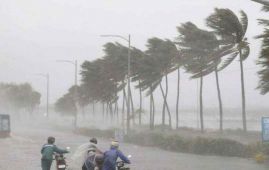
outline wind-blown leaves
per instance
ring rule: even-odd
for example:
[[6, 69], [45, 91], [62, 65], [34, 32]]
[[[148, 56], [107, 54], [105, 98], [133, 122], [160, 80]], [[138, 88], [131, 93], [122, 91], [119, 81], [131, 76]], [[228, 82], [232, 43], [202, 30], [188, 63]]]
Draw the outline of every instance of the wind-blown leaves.
[[[260, 80], [259, 84], [257, 88], [260, 89], [262, 95], [263, 94], [267, 94], [269, 91], [269, 68], [267, 67], [268, 68], [264, 68], [259, 71], [258, 74], [260, 78]], [[268, 59], [267, 63], [269, 61]]]
[[180, 51], [184, 65], [185, 70], [190, 73], [193, 74], [191, 78], [198, 78], [209, 74], [214, 71], [215, 65], [220, 62], [221, 57], [217, 55], [222, 52], [223, 53], [225, 52], [220, 50], [217, 54], [216, 51], [221, 49], [219, 49], [219, 42], [213, 32], [208, 31], [200, 29], [197, 26], [190, 22], [188, 22], [183, 24], [179, 27], [177, 27], [178, 31], [180, 34], [177, 40], [177, 44], [179, 45]]
[[178, 51], [174, 43], [168, 39], [164, 40], [157, 38], [152, 38], [148, 40], [147, 48], [148, 48], [145, 52], [141, 61], [138, 66], [137, 73], [134, 77], [133, 80], [140, 80], [140, 84], [136, 86], [137, 88], [141, 87], [143, 91], [148, 89], [147, 94], [147, 95], [151, 94], [158, 86], [161, 82], [162, 81], [162, 77], [168, 74], [176, 68], [175, 63], [173, 63], [173, 61], [178, 55]]
[[264, 11], [267, 12], [269, 11], [269, 2], [265, 0], [253, 0], [251, 1], [259, 3], [265, 6], [262, 7], [263, 12]]
[[[207, 25], [214, 30], [216, 34], [220, 36], [222, 41], [224, 44], [239, 43], [243, 38], [245, 34], [245, 30], [243, 30], [247, 28], [247, 18], [244, 12], [242, 10], [241, 13], [243, 21], [240, 22], [240, 21], [236, 15], [229, 9], [220, 9], [216, 8], [214, 13], [209, 16], [206, 21]], [[244, 26], [241, 25], [243, 24]]]
[[245, 12], [244, 11], [240, 11], [241, 16], [240, 21], [238, 18], [231, 10], [227, 9], [220, 9], [216, 8], [214, 13], [209, 16], [206, 20], [207, 25], [220, 37], [220, 41], [221, 45], [228, 47], [226, 51], [223, 56], [229, 55], [229, 58], [223, 61], [223, 62], [218, 69], [219, 71], [224, 69], [225, 68], [234, 61], [235, 57], [238, 55], [240, 50], [241, 50], [242, 55], [242, 59], [244, 60], [249, 56], [250, 50], [248, 42], [247, 44], [247, 39], [244, 37], [246, 33], [248, 25], [248, 18]]
[[[262, 46], [259, 58], [257, 62], [257, 64], [261, 66], [261, 70], [257, 72], [260, 80], [257, 89], [259, 89], [262, 95], [263, 94], [267, 94], [269, 91], [269, 20], [265, 19], [259, 19], [259, 24], [263, 25], [264, 26], [264, 30], [262, 34], [255, 37], [262, 40]], [[252, 0], [259, 3], [260, 3], [264, 5], [263, 8], [264, 11], [269, 12], [269, 3], [268, 1], [260, 0]]]
[[243, 35], [242, 36], [244, 37], [247, 31], [248, 25], [248, 19], [247, 14], [243, 11], [242, 10], [240, 11], [241, 17], [240, 21], [243, 29]]
[[243, 64], [242, 62], [248, 57], [249, 53], [250, 50], [246, 39], [245, 36], [247, 30], [248, 24], [248, 19], [246, 14], [242, 11], [240, 11], [241, 17], [240, 21], [239, 19], [231, 10], [227, 9], [218, 9], [216, 8], [214, 13], [209, 16], [206, 21], [207, 25], [214, 30], [215, 33], [219, 36], [220, 40], [221, 43], [222, 41], [222, 45], [231, 45], [231, 49], [229, 50], [234, 50], [237, 52], [233, 52], [231, 56], [226, 60], [224, 62], [219, 69], [219, 70], [223, 69], [229, 65], [236, 57], [238, 53], [239, 54], [240, 60], [241, 80], [242, 94], [242, 108], [243, 128], [245, 132], [247, 129], [246, 125], [245, 96], [244, 83]]
[[228, 59], [224, 60], [222, 64], [221, 62], [221, 64], [218, 68], [218, 71], [220, 71], [224, 69], [234, 61], [238, 54], [238, 52], [235, 52], [229, 56]]

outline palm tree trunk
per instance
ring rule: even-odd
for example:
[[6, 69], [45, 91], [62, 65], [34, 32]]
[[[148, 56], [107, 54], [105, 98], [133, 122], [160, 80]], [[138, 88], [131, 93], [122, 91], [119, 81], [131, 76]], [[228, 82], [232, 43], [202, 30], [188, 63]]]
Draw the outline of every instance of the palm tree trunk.
[[154, 129], [155, 123], [155, 105], [153, 91], [151, 95], [152, 95], [152, 109], [153, 107], [152, 112], [152, 129]]
[[106, 103], [102, 102], [102, 117], [104, 121], [105, 117], [104, 119], [105, 116], [105, 104]]
[[113, 103], [109, 102], [109, 108], [110, 118], [111, 124], [113, 121], [113, 111], [112, 104]]
[[140, 86], [140, 82], [141, 83], [139, 79], [139, 91], [140, 99], [139, 112], [139, 125], [143, 124], [142, 123], [142, 90]]
[[[169, 115], [171, 115], [170, 112], [167, 102], [165, 99], [165, 96], [163, 88], [160, 82], [160, 87], [162, 94], [163, 100], [164, 98], [165, 105], [167, 109]], [[169, 119], [169, 126], [171, 129], [171, 119]]]
[[[166, 120], [165, 122], [166, 118], [165, 111], [166, 113], [165, 106], [166, 106], [165, 103], [165, 95], [164, 97], [162, 111], [162, 125], [164, 129], [165, 124]], [[160, 83], [160, 85], [162, 89], [162, 85]]]
[[115, 113], [117, 124], [119, 123], [118, 109], [118, 93], [117, 89], [115, 89], [115, 93], [116, 99], [115, 106], [114, 110], [115, 109], [114, 113]]
[[114, 109], [113, 113], [114, 111], [114, 116], [118, 115], [116, 114], [117, 110], [117, 102], [115, 102], [114, 104], [114, 108], [113, 111]]
[[242, 52], [243, 51], [239, 50], [240, 58], [240, 64], [241, 78], [241, 82], [242, 98], [242, 117], [243, 125], [243, 129], [246, 133], [247, 129], [246, 114], [246, 110], [245, 97], [245, 93], [244, 78], [244, 70], [243, 65]]
[[[150, 95], [150, 113], [149, 124], [151, 131], [152, 129], [152, 109], [153, 111], [152, 106], [152, 92]], [[150, 91], [152, 89], [150, 86]]]
[[122, 126], [124, 127], [125, 126], [124, 121], [125, 123], [125, 110], [126, 96], [126, 92], [124, 87], [123, 89], [123, 95], [122, 108]]
[[[162, 115], [162, 124], [163, 128], [164, 128], [166, 120], [166, 115], [165, 114], [166, 112], [165, 107], [166, 107], [165, 102], [165, 94], [164, 96], [163, 99], [164, 97], [163, 102]], [[160, 86], [163, 92], [163, 89], [161, 83], [162, 83], [161, 81]], [[167, 90], [167, 85], [166, 87], [166, 92]]]
[[85, 106], [81, 106], [81, 110], [84, 120], [85, 118]]
[[93, 117], [95, 114], [95, 102], [93, 100], [92, 107], [93, 111], [92, 109]]
[[106, 102], [106, 114], [105, 118], [106, 116], [105, 120], [107, 121], [108, 117], [108, 102]]
[[204, 127], [203, 112], [203, 76], [201, 76], [200, 81], [200, 120], [201, 128], [201, 132], [204, 132]]
[[152, 88], [152, 86], [150, 86], [150, 129], [153, 130], [154, 129], [154, 125], [155, 113], [155, 106], [153, 93]]
[[116, 111], [117, 121], [118, 126], [119, 124], [119, 115], [118, 102], [116, 102]]
[[130, 99], [132, 111], [132, 117], [131, 115], [133, 125], [135, 125], [135, 114], [134, 107], [132, 94], [132, 90], [130, 88]]
[[166, 83], [166, 88], [165, 101], [167, 109], [169, 120], [169, 127], [172, 128], [172, 123], [170, 110], [167, 102], [168, 90], [169, 89], [168, 84], [168, 78], [167, 73], [165, 77]]
[[180, 85], [180, 68], [178, 68], [178, 75], [177, 90], [177, 96], [176, 111], [176, 129], [180, 128], [179, 127], [179, 101], [180, 87], [179, 89]]
[[217, 68], [215, 68], [215, 72], [216, 82], [218, 95], [219, 107], [220, 121], [219, 119], [220, 123], [219, 121], [220, 128], [219, 126], [221, 132], [223, 132], [223, 112], [222, 101], [220, 88], [219, 81], [218, 73]]

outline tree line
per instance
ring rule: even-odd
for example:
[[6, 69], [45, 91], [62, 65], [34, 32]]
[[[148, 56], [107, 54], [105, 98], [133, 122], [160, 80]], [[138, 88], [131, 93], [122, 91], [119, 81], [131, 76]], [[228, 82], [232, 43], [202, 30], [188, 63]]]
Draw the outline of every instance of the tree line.
[[0, 107], [2, 112], [9, 111], [13, 112], [17, 114], [21, 111], [25, 111], [31, 114], [33, 113], [33, 112], [40, 103], [41, 94], [33, 89], [31, 85], [27, 83], [20, 84], [6, 83], [0, 83]]
[[[131, 121], [134, 125], [138, 119], [138, 124], [142, 125], [142, 102], [144, 95], [149, 98], [149, 125], [150, 129], [154, 129], [155, 125], [155, 92], [159, 87], [163, 99], [162, 110], [162, 125], [165, 126], [167, 121], [169, 128], [172, 128], [172, 114], [167, 99], [169, 92], [169, 84], [168, 75], [173, 72], [177, 72], [177, 85], [176, 112], [175, 116], [176, 122], [176, 128], [179, 128], [179, 103], [181, 70], [183, 70], [191, 75], [190, 79], [199, 79], [200, 83], [199, 98], [200, 125], [201, 131], [204, 131], [204, 126], [203, 87], [204, 77], [210, 74], [214, 74], [216, 80], [219, 108], [219, 130], [223, 131], [223, 110], [219, 72], [225, 69], [238, 58], [239, 62], [240, 74], [242, 106], [242, 126], [244, 131], [247, 131], [244, 70], [244, 66], [243, 62], [249, 57], [250, 49], [246, 36], [248, 25], [248, 19], [247, 14], [242, 10], [238, 16], [229, 9], [222, 9], [216, 8], [213, 13], [206, 18], [205, 23], [208, 29], [202, 29], [193, 23], [189, 22], [183, 23], [177, 27], [178, 36], [173, 40], [167, 39], [162, 39], [155, 37], [148, 39], [146, 47], [144, 51], [131, 46], [131, 80], [133, 85], [139, 92], [139, 109], [134, 108], [132, 92], [130, 97], [131, 105], [131, 117], [126, 120], [125, 109], [127, 105], [126, 87], [128, 75], [127, 63], [128, 57], [128, 47], [118, 43], [107, 43], [103, 46], [104, 50], [104, 56], [92, 61], [85, 61], [81, 66], [81, 85], [77, 87], [78, 91], [77, 102], [82, 109], [89, 104], [101, 103], [103, 107], [103, 116], [108, 115], [113, 119], [115, 118], [119, 119], [119, 98], [122, 98], [121, 108], [122, 122]], [[259, 73], [261, 79], [258, 87], [264, 95], [269, 91], [269, 65], [267, 52], [268, 46], [267, 38], [269, 34], [266, 27], [264, 33], [257, 38], [263, 38], [263, 47], [258, 63], [263, 69]], [[59, 112], [77, 112], [76, 108], [73, 86], [70, 91], [57, 101], [56, 108]], [[266, 20], [260, 20], [261, 23], [267, 26], [269, 22]], [[269, 6], [267, 6], [265, 10], [269, 12]]]

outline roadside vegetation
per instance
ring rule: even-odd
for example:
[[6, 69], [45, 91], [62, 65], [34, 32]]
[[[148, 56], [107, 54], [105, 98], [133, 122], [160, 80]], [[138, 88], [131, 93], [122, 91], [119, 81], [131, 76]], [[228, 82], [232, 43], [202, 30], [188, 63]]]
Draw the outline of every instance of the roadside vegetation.
[[[201, 134], [190, 137], [182, 136], [176, 132], [165, 131], [158, 129], [160, 130], [149, 131], [151, 130], [141, 130], [133, 131], [126, 135], [124, 137], [125, 142], [130, 143], [141, 146], [151, 147], [155, 147], [166, 150], [176, 152], [188, 153], [204, 155], [212, 155], [233, 157], [254, 158], [258, 161], [266, 157], [269, 153], [269, 144], [263, 144], [257, 141], [255, 142], [251, 142], [245, 141], [245, 143], [235, 139], [224, 138], [217, 135], [213, 135], [209, 136], [207, 134], [203, 135]], [[103, 130], [91, 128], [80, 128], [75, 130], [75, 134], [76, 133], [83, 135], [92, 137], [92, 136], [109, 139], [114, 138], [114, 133], [116, 129]], [[236, 134], [240, 137], [246, 138], [247, 135], [253, 135], [254, 132], [247, 134], [242, 135], [242, 132], [232, 131], [225, 131], [224, 133], [232, 134], [230, 133]], [[184, 131], [197, 133], [197, 131], [189, 129]]]

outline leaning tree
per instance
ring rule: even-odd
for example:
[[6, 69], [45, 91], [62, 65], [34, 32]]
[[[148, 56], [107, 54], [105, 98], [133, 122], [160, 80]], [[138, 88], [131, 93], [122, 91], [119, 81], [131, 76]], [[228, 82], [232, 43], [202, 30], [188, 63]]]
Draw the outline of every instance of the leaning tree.
[[245, 36], [248, 26], [248, 19], [246, 14], [244, 11], [240, 11], [241, 16], [240, 20], [230, 9], [220, 9], [216, 8], [213, 14], [212, 14], [208, 17], [206, 21], [208, 26], [213, 29], [213, 30], [218, 37], [221, 45], [228, 47], [228, 45], [233, 52], [230, 56], [225, 62], [223, 66], [220, 70], [224, 68], [234, 61], [234, 60], [238, 55], [239, 57], [241, 76], [241, 80], [242, 102], [242, 112], [243, 128], [245, 132], [247, 130], [246, 113], [245, 91], [244, 74], [243, 62], [249, 55], [250, 50], [249, 45]]
[[[215, 72], [217, 83], [218, 91], [219, 89], [219, 85], [218, 78], [217, 67], [220, 62], [220, 57], [216, 56], [219, 50], [219, 46], [218, 41], [215, 35], [211, 32], [204, 30], [198, 28], [197, 26], [190, 22], [187, 22], [178, 27], [178, 31], [180, 34], [177, 39], [178, 48], [180, 49], [181, 60], [183, 61], [184, 67], [187, 72], [192, 74], [191, 78], [195, 79], [200, 77], [200, 117], [201, 131], [205, 130], [204, 129], [203, 112], [203, 77], [211, 73]], [[220, 115], [222, 118], [222, 108]], [[220, 106], [222, 106], [221, 103], [220, 99]], [[220, 92], [219, 95], [219, 100], [220, 98]]]
[[169, 127], [172, 128], [172, 124], [171, 120], [172, 120], [170, 111], [167, 100], [168, 92], [168, 74], [175, 70], [177, 68], [174, 64], [173, 61], [178, 55], [178, 51], [174, 43], [168, 39], [164, 40], [157, 38], [152, 38], [148, 40], [147, 48], [148, 48], [145, 52], [146, 54], [152, 58], [155, 62], [154, 71], [159, 75], [159, 79], [162, 80], [163, 76], [165, 79], [165, 92], [164, 90], [161, 82], [159, 84], [163, 98], [162, 119], [162, 124], [164, 127], [165, 123], [165, 117], [166, 111], [167, 109], [169, 120]]

